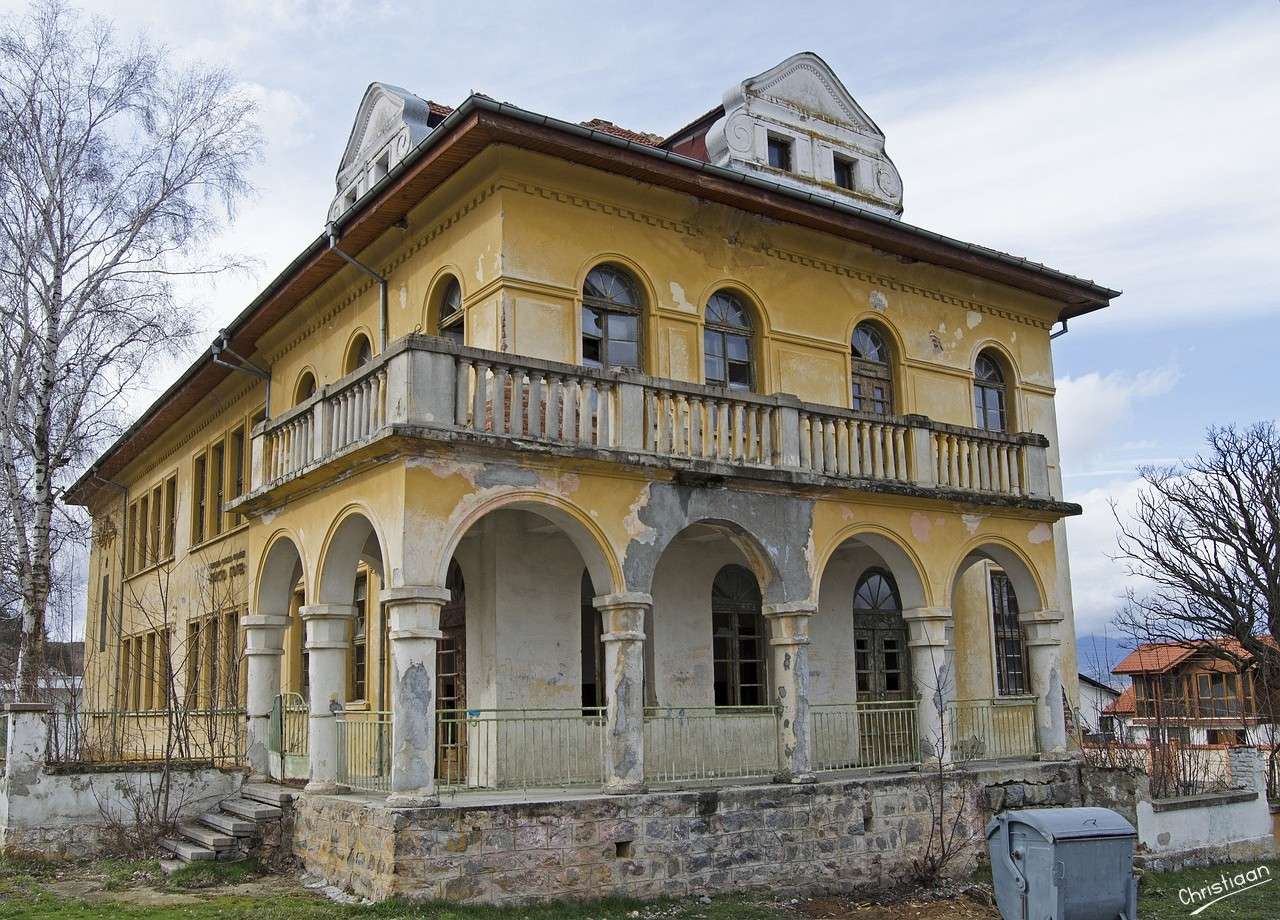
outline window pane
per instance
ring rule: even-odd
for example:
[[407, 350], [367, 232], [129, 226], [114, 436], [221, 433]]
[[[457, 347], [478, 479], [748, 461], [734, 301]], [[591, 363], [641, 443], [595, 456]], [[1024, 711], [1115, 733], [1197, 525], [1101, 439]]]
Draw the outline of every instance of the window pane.
[[600, 312], [585, 307], [582, 312], [582, 320], [583, 334], [593, 336], [598, 338], [603, 336], [604, 330], [602, 325]]
[[742, 363], [730, 362], [728, 366], [729, 383], [730, 387], [750, 389], [751, 385], [751, 380], [750, 365]]
[[638, 342], [639, 325], [638, 317], [632, 314], [610, 313], [607, 318], [608, 334], [611, 346], [614, 342], [621, 340], [633, 342]]
[[608, 357], [610, 366], [615, 367], [639, 368], [639, 352], [637, 343], [626, 341], [615, 341], [610, 339], [608, 349]]
[[704, 332], [704, 351], [709, 356], [713, 355], [720, 356], [724, 355], [724, 342], [722, 334], [710, 331]]
[[741, 336], [730, 335], [725, 337], [726, 350], [729, 358], [741, 361], [749, 361], [750, 357], [749, 348], [749, 340]]
[[708, 354], [706, 361], [705, 375], [708, 383], [725, 383], [725, 371], [723, 359]]

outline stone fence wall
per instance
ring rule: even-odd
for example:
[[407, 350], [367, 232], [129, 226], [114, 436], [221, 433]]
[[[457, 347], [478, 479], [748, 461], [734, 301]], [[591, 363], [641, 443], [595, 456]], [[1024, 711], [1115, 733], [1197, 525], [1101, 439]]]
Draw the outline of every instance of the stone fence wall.
[[1266, 797], [1264, 756], [1253, 746], [1231, 747], [1227, 757], [1232, 788], [1199, 795], [1167, 799], [1152, 799], [1147, 774], [1133, 769], [1111, 769], [1083, 766], [1081, 782], [1086, 802], [1118, 811], [1139, 830], [1139, 863], [1158, 872], [1186, 867], [1269, 858], [1276, 852], [1270, 809]]
[[[799, 893], [838, 892], [887, 886], [906, 879], [926, 844], [939, 784], [917, 772], [793, 785], [748, 786], [616, 796], [564, 794], [551, 801], [390, 810], [382, 799], [362, 796], [302, 796], [296, 804], [295, 851], [310, 872], [368, 898], [404, 897], [494, 903], [624, 896], [651, 898], [752, 889]], [[1024, 763], [969, 768], [949, 774], [944, 793], [949, 804], [964, 801], [973, 844], [950, 869], [966, 874], [985, 850], [981, 829], [996, 809], [1018, 806], [1080, 804], [1079, 766], [1075, 763]]]
[[[45, 763], [47, 731], [43, 704], [8, 704], [6, 714], [9, 726], [3, 774], [0, 778], [0, 852], [34, 852], [49, 856], [81, 856], [95, 853], [111, 842], [113, 828], [132, 825], [138, 815], [154, 814], [151, 804], [161, 789], [162, 777], [159, 765], [75, 765], [51, 766]], [[176, 817], [204, 812], [216, 802], [234, 795], [245, 780], [243, 772], [199, 766], [171, 765], [167, 793], [170, 814]]]

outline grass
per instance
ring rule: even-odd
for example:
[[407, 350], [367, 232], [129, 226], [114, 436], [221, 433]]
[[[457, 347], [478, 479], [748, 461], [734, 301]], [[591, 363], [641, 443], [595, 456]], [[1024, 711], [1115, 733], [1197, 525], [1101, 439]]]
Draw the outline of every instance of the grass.
[[1197, 900], [1189, 905], [1179, 893], [1185, 890], [1198, 890], [1203, 886], [1219, 881], [1224, 874], [1229, 878], [1239, 873], [1264, 865], [1268, 868], [1274, 881], [1229, 897], [1204, 909], [1197, 917], [1206, 920], [1225, 918], [1233, 920], [1272, 920], [1280, 914], [1277, 904], [1280, 899], [1280, 862], [1245, 863], [1147, 875], [1140, 888], [1139, 911], [1142, 920], [1186, 920], [1192, 910], [1204, 904], [1205, 900]]

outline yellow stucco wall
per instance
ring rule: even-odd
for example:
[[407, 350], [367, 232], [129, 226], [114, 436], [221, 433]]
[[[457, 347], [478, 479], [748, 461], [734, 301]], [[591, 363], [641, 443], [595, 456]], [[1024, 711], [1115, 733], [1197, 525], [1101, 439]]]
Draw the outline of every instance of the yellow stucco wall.
[[[979, 349], [997, 348], [1011, 369], [1012, 430], [1036, 431], [1050, 438], [1051, 481], [1060, 493], [1049, 332], [1058, 304], [955, 271], [904, 260], [840, 239], [515, 148], [495, 147], [483, 152], [360, 256], [389, 277], [389, 341], [414, 331], [434, 332], [439, 285], [450, 275], [462, 284], [467, 344], [567, 362], [580, 361], [580, 288], [588, 269], [603, 261], [619, 263], [635, 274], [645, 294], [644, 369], [655, 375], [702, 383], [701, 310], [712, 292], [729, 286], [753, 308], [758, 389], [838, 406], [849, 406], [850, 334], [859, 320], [874, 318], [889, 335], [894, 355], [895, 411], [972, 426], [972, 367]], [[625, 590], [621, 564], [630, 542], [645, 538], [635, 510], [652, 475], [552, 460], [528, 461], [531, 476], [520, 487], [482, 482], [483, 464], [430, 451], [377, 466], [262, 514], [197, 547], [191, 546], [192, 458], [218, 435], [251, 418], [266, 394], [256, 380], [234, 375], [131, 464], [118, 481], [135, 495], [176, 472], [178, 501], [176, 559], [125, 580], [124, 622], [110, 618], [104, 648], [98, 646], [101, 574], [108, 574], [115, 609], [120, 587], [120, 498], [104, 488], [92, 509], [100, 535], [91, 550], [87, 636], [90, 698], [109, 704], [117, 638], [148, 627], [141, 608], [165, 606], [178, 628], [206, 605], [248, 607], [265, 547], [283, 534], [297, 542], [310, 597], [329, 535], [340, 516], [358, 508], [375, 524], [392, 584], [442, 583], [450, 542], [488, 508], [521, 500], [557, 508], [597, 541], [614, 590]], [[930, 605], [950, 605], [961, 561], [975, 548], [995, 541], [1023, 558], [1039, 587], [1038, 604], [1065, 609], [1064, 674], [1074, 675], [1075, 657], [1061, 525], [1024, 511], [955, 506], [898, 496], [826, 492], [815, 496], [808, 557], [816, 586], [823, 561], [841, 541], [872, 528], [902, 545], [917, 564]], [[353, 337], [363, 332], [380, 352], [377, 287], [347, 268], [305, 299], [262, 339], [254, 360], [271, 368], [272, 413], [289, 408], [299, 376], [309, 370], [322, 386], [339, 378]], [[989, 632], [968, 623], [956, 627], [957, 659], [989, 662]], [[215, 599], [207, 589], [210, 565], [226, 567], [243, 551], [246, 574], [229, 574]], [[990, 684], [990, 674], [965, 671], [975, 688]]]

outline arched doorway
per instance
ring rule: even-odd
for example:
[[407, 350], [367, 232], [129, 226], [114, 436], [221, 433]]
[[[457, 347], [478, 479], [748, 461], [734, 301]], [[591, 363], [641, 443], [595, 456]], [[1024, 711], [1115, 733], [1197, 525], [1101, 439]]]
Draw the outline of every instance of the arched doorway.
[[762, 600], [758, 583], [753, 573], [740, 564], [727, 564], [718, 571], [712, 584], [711, 595], [714, 682], [714, 702], [715, 706], [760, 706], [768, 703], [768, 635], [762, 612]]
[[913, 696], [907, 641], [907, 627], [902, 615], [902, 604], [896, 582], [891, 572], [879, 565], [864, 571], [856, 584], [853, 597], [854, 653], [856, 690], [858, 700], [906, 700]]

